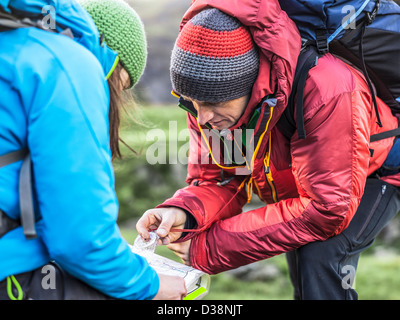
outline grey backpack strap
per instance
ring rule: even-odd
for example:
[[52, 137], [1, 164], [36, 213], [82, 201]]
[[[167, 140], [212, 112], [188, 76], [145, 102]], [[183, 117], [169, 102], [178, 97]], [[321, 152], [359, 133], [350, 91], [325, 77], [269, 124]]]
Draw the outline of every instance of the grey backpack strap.
[[7, 30], [11, 30], [20, 28], [33, 26], [31, 22], [28, 20], [24, 21], [24, 22], [20, 20], [13, 16], [12, 15], [0, 10], [0, 29]]
[[0, 156], [0, 168], [6, 166], [10, 164], [24, 159], [28, 154], [29, 153], [28, 148], [24, 148], [24, 149], [19, 150]]
[[33, 204], [32, 187], [32, 174], [31, 161], [28, 147], [23, 149], [19, 150], [0, 156], [0, 168], [8, 165], [15, 162], [19, 161], [24, 160], [20, 170], [19, 187], [21, 222], [24, 230], [24, 234], [27, 239], [32, 239], [37, 237], [35, 229], [35, 216]]
[[25, 158], [20, 171], [19, 187], [20, 203], [21, 221], [24, 232], [25, 237], [28, 239], [33, 239], [37, 237], [35, 226], [35, 215], [33, 206], [32, 185], [32, 176], [31, 159], [29, 153]]
[[[52, 32], [56, 32], [54, 29], [47, 28], [43, 25], [43, 21], [41, 19], [24, 17], [20, 19], [9, 13], [5, 12], [0, 9], [0, 31], [6, 31], [21, 28], [33, 27]], [[70, 37], [72, 33], [71, 30], [67, 31], [63, 30], [64, 34]], [[73, 34], [72, 37], [73, 39]]]

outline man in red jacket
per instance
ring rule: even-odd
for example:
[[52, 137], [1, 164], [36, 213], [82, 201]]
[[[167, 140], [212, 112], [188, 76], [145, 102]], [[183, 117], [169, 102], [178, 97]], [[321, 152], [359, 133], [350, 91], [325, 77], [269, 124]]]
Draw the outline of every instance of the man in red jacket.
[[[310, 72], [304, 89], [304, 121], [307, 134], [306, 139], [298, 139], [297, 131], [290, 140], [284, 136], [276, 125], [288, 101], [301, 44], [297, 28], [275, 1], [259, 1], [201, 0], [194, 3], [184, 16], [171, 60], [171, 78], [174, 92], [180, 96], [180, 105], [188, 111], [187, 122], [191, 132], [187, 181], [188, 185], [155, 209], [148, 210], [138, 222], [137, 228], [142, 237], [147, 238], [149, 229], [156, 228], [164, 244], [168, 244], [186, 263], [209, 273], [216, 273], [287, 252], [291, 277], [297, 299], [356, 299], [358, 294], [351, 288], [360, 252], [369, 246], [382, 228], [396, 215], [400, 208], [400, 174], [378, 179], [375, 173], [383, 164], [393, 145], [393, 137], [370, 144], [369, 135], [397, 128], [398, 120], [378, 97], [378, 107], [383, 125], [381, 129], [377, 124], [370, 91], [361, 72], [330, 54], [324, 55]], [[242, 208], [255, 192], [266, 206], [243, 213]], [[243, 162], [229, 156], [234, 152], [244, 153]]]

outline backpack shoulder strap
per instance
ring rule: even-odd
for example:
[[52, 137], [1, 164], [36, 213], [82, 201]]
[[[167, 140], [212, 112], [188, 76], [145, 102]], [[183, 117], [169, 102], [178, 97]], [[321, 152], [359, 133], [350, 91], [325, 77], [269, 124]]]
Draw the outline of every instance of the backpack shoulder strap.
[[66, 36], [73, 39], [74, 35], [70, 28], [64, 28], [61, 26], [59, 26], [61, 30], [59, 31], [48, 28], [46, 28], [41, 20], [33, 20], [27, 17], [22, 18], [20, 19], [11, 14], [7, 13], [0, 9], [0, 32], [12, 30], [20, 28], [34, 27], [43, 30], [50, 32], [58, 33]]
[[35, 228], [35, 215], [33, 203], [32, 188], [32, 165], [30, 157], [30, 153], [25, 157], [21, 168], [19, 182], [20, 207], [21, 217], [21, 221], [25, 236], [28, 240], [36, 238], [37, 236]]
[[20, 173], [19, 184], [20, 207], [21, 213], [21, 222], [23, 227], [24, 233], [27, 239], [31, 239], [36, 238], [35, 223], [35, 216], [33, 204], [32, 189], [32, 181], [31, 162], [28, 148], [25, 148], [0, 156], [0, 168], [16, 162], [23, 160], [23, 162]]
[[[304, 128], [303, 107], [303, 97], [306, 80], [310, 70], [316, 65], [320, 55], [317, 48], [313, 45], [307, 45], [301, 52], [299, 56], [295, 73], [291, 94], [288, 100], [288, 104], [281, 116], [277, 124], [278, 128], [286, 138], [290, 140], [295, 131], [298, 130], [298, 135], [300, 139], [306, 139], [306, 133]], [[296, 116], [295, 113], [295, 106], [296, 108]]]
[[22, 20], [21, 20], [11, 14], [7, 13], [2, 10], [0, 10], [0, 31], [5, 31], [10, 30], [27, 27], [36, 27], [35, 23], [31, 22], [33, 21], [27, 18]]
[[393, 137], [400, 136], [400, 127], [395, 129], [383, 132], [377, 134], [371, 135], [370, 140], [370, 142], [373, 142]]
[[29, 152], [28, 148], [23, 148], [25, 149], [22, 149], [0, 156], [0, 168], [8, 165], [15, 162], [22, 160], [27, 156]]

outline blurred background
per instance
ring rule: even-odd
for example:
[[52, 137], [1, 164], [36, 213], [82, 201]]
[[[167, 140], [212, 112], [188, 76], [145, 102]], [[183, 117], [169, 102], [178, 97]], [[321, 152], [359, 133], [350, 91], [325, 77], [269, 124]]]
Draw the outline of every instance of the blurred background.
[[[180, 132], [186, 128], [186, 113], [177, 107], [177, 99], [170, 94], [171, 88], [169, 73], [170, 56], [179, 28], [180, 21], [190, 4], [190, 0], [129, 0], [127, 1], [138, 13], [144, 22], [148, 44], [148, 59], [145, 71], [140, 81], [133, 91], [136, 103], [132, 116], [123, 120], [121, 138], [139, 154], [134, 154], [126, 148], [122, 148], [124, 159], [115, 161], [116, 189], [120, 205], [119, 224], [125, 238], [132, 244], [136, 236], [135, 225], [138, 218], [148, 209], [153, 208], [174, 194], [177, 189], [185, 186], [186, 165], [182, 163], [169, 164], [169, 159], [177, 159], [177, 153], [188, 141], [169, 141], [175, 132]], [[211, 290], [206, 299], [228, 300], [233, 299], [241, 300], [274, 299], [292, 299], [292, 288], [289, 280], [285, 256], [281, 255], [276, 257], [218, 275], [212, 276]], [[361, 256], [356, 279], [356, 287], [360, 299], [400, 299], [400, 220], [398, 216], [382, 233], [374, 245]], [[156, 141], [167, 144], [165, 150], [160, 149], [158, 155], [167, 160], [165, 164], [150, 164], [145, 155]], [[166, 248], [162, 247], [157, 249], [160, 254], [179, 260]], [[244, 210], [262, 206], [262, 203], [253, 197], [252, 201]], [[159, 140], [155, 140], [148, 134], [156, 131]]]

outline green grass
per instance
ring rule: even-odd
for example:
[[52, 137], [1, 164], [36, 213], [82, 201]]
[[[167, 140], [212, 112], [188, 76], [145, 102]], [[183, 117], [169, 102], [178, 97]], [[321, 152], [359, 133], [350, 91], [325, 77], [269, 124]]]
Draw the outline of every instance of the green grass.
[[390, 255], [379, 257], [369, 254], [365, 254], [361, 256], [357, 273], [355, 286], [361, 300], [400, 300], [400, 255]]
[[[274, 264], [280, 269], [280, 276], [272, 280], [264, 282], [254, 281], [245, 281], [239, 280], [226, 273], [211, 276], [211, 286], [209, 294], [205, 298], [205, 300], [292, 300], [292, 287], [289, 279], [285, 256], [281, 255], [264, 261], [263, 263], [269, 263]], [[359, 295], [359, 300], [396, 300], [400, 299], [400, 255], [389, 255], [381, 257], [374, 256], [370, 251], [361, 256], [356, 278], [356, 289]], [[122, 228], [121, 231], [126, 240], [132, 244], [137, 234], [135, 230]], [[156, 249], [157, 253], [177, 261], [180, 261], [168, 248], [161, 246]]]

